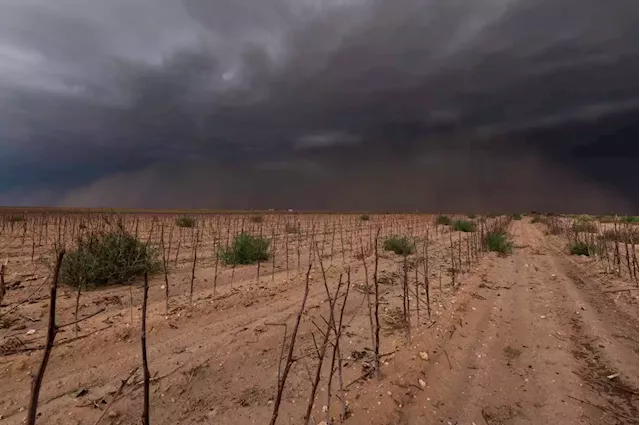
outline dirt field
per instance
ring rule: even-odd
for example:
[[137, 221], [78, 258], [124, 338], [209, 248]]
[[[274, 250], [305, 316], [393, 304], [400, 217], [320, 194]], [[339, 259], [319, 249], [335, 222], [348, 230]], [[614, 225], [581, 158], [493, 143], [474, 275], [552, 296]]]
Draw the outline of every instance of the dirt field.
[[[289, 344], [283, 349], [284, 330], [289, 338], [303, 299], [306, 272], [310, 269], [310, 286], [279, 411], [277, 424], [303, 424], [319, 359], [316, 352], [331, 316], [324, 281], [332, 292], [349, 275], [351, 288], [346, 298], [340, 343], [342, 364], [330, 367], [333, 341], [328, 343], [309, 423], [340, 423], [343, 396], [349, 414], [344, 424], [638, 424], [638, 289], [633, 274], [605, 272], [604, 260], [567, 255], [565, 235], [549, 235], [545, 223], [531, 223], [530, 217], [510, 221], [508, 229], [516, 249], [507, 257], [479, 250], [479, 232], [462, 233], [434, 224], [434, 216], [414, 215], [375, 216], [364, 222], [358, 215], [293, 216], [272, 214], [259, 223], [244, 216], [214, 216], [200, 221], [195, 229], [174, 227], [172, 215], [158, 221], [127, 216], [125, 227], [155, 245], [168, 247], [170, 292], [167, 312], [164, 274], [151, 278], [146, 330], [151, 377], [150, 408], [152, 424], [267, 424], [272, 416], [277, 384]], [[95, 424], [109, 404], [100, 424], [139, 424], [143, 400], [141, 370], [136, 371], [119, 393], [120, 385], [141, 362], [140, 327], [142, 296], [140, 282], [82, 292], [80, 306], [78, 335], [73, 327], [76, 289], [60, 286], [56, 320], [60, 327], [45, 375], [38, 411], [40, 424]], [[50, 256], [54, 239], [71, 241], [83, 227], [81, 217], [65, 222], [67, 215], [47, 217], [46, 235], [40, 214], [6, 227], [0, 235], [0, 259], [8, 258], [5, 274], [7, 292], [0, 308], [0, 424], [23, 423], [29, 399], [31, 376], [40, 363], [47, 325], [49, 271], [42, 261]], [[406, 275], [402, 257], [379, 248], [377, 278], [380, 290], [380, 324], [381, 380], [371, 374], [373, 345], [367, 290], [372, 285], [376, 259], [373, 245], [378, 227], [381, 241], [388, 235], [408, 235], [416, 240], [416, 254], [409, 256]], [[275, 255], [260, 265], [229, 267], [216, 260], [215, 251], [241, 229], [271, 237]], [[409, 279], [410, 338], [394, 318], [403, 305], [403, 279]], [[195, 276], [192, 302], [189, 295], [192, 272]]]

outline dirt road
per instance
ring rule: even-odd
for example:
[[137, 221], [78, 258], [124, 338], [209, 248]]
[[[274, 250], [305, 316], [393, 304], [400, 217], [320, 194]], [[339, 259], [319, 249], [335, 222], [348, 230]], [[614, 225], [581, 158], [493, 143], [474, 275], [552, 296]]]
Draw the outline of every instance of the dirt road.
[[[418, 350], [434, 349], [430, 361], [426, 365], [417, 360], [402, 363], [389, 374], [399, 374], [395, 416], [385, 423], [414, 424], [603, 424], [638, 423], [638, 324], [637, 307], [626, 308], [615, 303], [598, 282], [585, 280], [570, 259], [560, 252], [560, 248], [545, 239], [541, 230], [528, 223], [514, 222], [512, 228], [517, 249], [512, 256], [505, 258], [494, 257], [486, 261], [481, 271], [467, 281], [455, 299], [456, 310], [449, 318], [448, 325], [419, 337]], [[415, 385], [420, 378], [427, 384], [423, 389]], [[409, 390], [398, 391], [404, 385]]]
[[[345, 395], [351, 414], [345, 424], [599, 424], [638, 423], [638, 332], [637, 293], [605, 292], [602, 282], [587, 277], [578, 264], [562, 252], [562, 242], [544, 234], [543, 228], [524, 220], [512, 222], [510, 230], [517, 248], [507, 258], [488, 253], [452, 286], [448, 280], [438, 289], [438, 267], [432, 267], [432, 316], [428, 319], [423, 307], [420, 326], [414, 325], [411, 343], [407, 344], [402, 330], [384, 329], [382, 380], [358, 380], [362, 373], [359, 355], [371, 346], [365, 295], [354, 290], [345, 309], [344, 371]], [[189, 306], [185, 295], [176, 295], [169, 315], [165, 315], [160, 279], [154, 283], [148, 326], [149, 355], [153, 377], [151, 403], [153, 424], [193, 424], [268, 423], [271, 414], [283, 328], [278, 323], [291, 324], [302, 299], [302, 275], [293, 274], [287, 279], [284, 271], [256, 283], [255, 270], [238, 268], [231, 289], [229, 276], [220, 276], [219, 294], [214, 295], [206, 283], [212, 270], [202, 270], [193, 306]], [[105, 311], [82, 323], [83, 338], [64, 344], [74, 333], [69, 327], [57, 337], [63, 342], [54, 349], [42, 392], [39, 424], [94, 424], [124, 378], [140, 363], [138, 321], [140, 311], [128, 309], [128, 289], [96, 291], [82, 298], [88, 307]], [[326, 300], [320, 274], [316, 269], [296, 351], [297, 358], [288, 380], [278, 424], [299, 424], [307, 404], [310, 372], [314, 367], [312, 332], [326, 314]], [[0, 357], [0, 424], [21, 424], [29, 391], [29, 372], [39, 360], [38, 351]], [[105, 424], [128, 424], [138, 422], [142, 400], [138, 376], [135, 384], [128, 385], [103, 420]], [[380, 276], [390, 276], [389, 283], [381, 284], [384, 308], [399, 306], [401, 287], [392, 279], [398, 268], [398, 259], [386, 254], [380, 259]], [[350, 258], [344, 264], [339, 256], [324, 261], [329, 281], [334, 282], [348, 267], [353, 283], [365, 281], [362, 260]], [[429, 262], [446, 265], [448, 234], [435, 237]], [[327, 398], [324, 384], [320, 384], [310, 424], [324, 420]], [[36, 312], [46, 310], [46, 300], [22, 312], [36, 321], [27, 325], [41, 330], [45, 325]], [[61, 305], [67, 309], [60, 322], [70, 322], [73, 293], [62, 295]], [[335, 399], [328, 409], [337, 416], [340, 407]], [[171, 277], [175, 283], [187, 278], [186, 273]], [[24, 329], [9, 331], [23, 336]]]

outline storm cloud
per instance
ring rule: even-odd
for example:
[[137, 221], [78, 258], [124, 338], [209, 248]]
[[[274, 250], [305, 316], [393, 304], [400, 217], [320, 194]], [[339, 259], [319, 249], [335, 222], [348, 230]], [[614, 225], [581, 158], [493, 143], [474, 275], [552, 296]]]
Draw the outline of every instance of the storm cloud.
[[33, 1], [15, 0], [0, 4], [0, 204], [107, 207], [363, 209], [372, 210], [488, 210], [637, 211], [638, 45], [637, 3], [619, 0], [483, 0], [479, 1], [405, 0], [187, 0]]

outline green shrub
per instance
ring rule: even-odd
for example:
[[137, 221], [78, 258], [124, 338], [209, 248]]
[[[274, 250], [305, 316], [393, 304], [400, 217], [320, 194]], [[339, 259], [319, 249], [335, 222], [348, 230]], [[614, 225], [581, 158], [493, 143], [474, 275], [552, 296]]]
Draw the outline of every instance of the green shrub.
[[242, 232], [235, 236], [232, 244], [224, 249], [220, 253], [220, 257], [225, 264], [234, 265], [244, 265], [257, 263], [269, 259], [269, 248], [270, 242], [267, 238], [254, 236], [246, 232]]
[[179, 227], [191, 228], [195, 226], [195, 218], [187, 216], [181, 216], [176, 219], [176, 225]]
[[570, 253], [573, 255], [580, 255], [589, 256], [590, 254], [590, 247], [587, 243], [581, 242], [575, 242], [570, 245]]
[[456, 220], [453, 224], [452, 228], [456, 231], [469, 232], [474, 232], [476, 229], [475, 223], [469, 221], [463, 220]]
[[119, 283], [125, 283], [134, 278], [142, 276], [145, 272], [152, 273], [157, 272], [161, 265], [158, 252], [137, 238], [121, 229], [82, 235], [77, 240], [77, 247], [69, 252], [64, 256], [60, 271], [60, 281], [71, 286], [96, 286]]
[[470, 219], [474, 219], [478, 216], [474, 214], [470, 214], [466, 216]]
[[452, 220], [449, 216], [443, 215], [439, 215], [436, 219], [436, 224], [441, 225], [450, 225], [452, 224]]
[[512, 214], [513, 221], [514, 220], [521, 220], [523, 218], [522, 214], [518, 213], [516, 213]]
[[406, 256], [412, 254], [415, 250], [414, 246], [407, 237], [392, 236], [385, 239], [383, 246], [385, 250], [394, 252], [394, 253], [399, 255]]
[[260, 223], [264, 222], [264, 216], [260, 215], [255, 215], [250, 217], [250, 221], [254, 223]]
[[639, 223], [639, 217], [637, 216], [624, 216], [619, 219], [623, 222], [628, 223]]
[[367, 214], [363, 214], [360, 216], [360, 220], [363, 221], [368, 221], [370, 220], [370, 216]]
[[484, 237], [484, 244], [487, 250], [505, 254], [509, 254], [513, 252], [513, 242], [509, 240], [509, 238], [506, 232], [495, 231], [487, 233]]
[[537, 215], [531, 219], [531, 223], [535, 224], [536, 223], [544, 223], [545, 221], [541, 216]]

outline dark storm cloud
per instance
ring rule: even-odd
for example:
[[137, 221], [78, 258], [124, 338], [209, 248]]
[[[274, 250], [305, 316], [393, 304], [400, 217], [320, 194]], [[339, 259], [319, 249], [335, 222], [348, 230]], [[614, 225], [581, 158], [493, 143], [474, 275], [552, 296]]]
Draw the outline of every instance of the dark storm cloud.
[[[622, 1], [568, 0], [486, 0], [482, 1], [350, 0], [339, 1], [153, 0], [94, 2], [62, 1], [18, 1], [0, 4], [0, 203], [57, 203], [88, 206], [223, 207], [372, 208], [500, 208], [637, 209], [637, 185], [627, 177], [637, 172], [636, 152], [638, 85], [637, 4]], [[620, 158], [597, 159], [615, 143]]]

